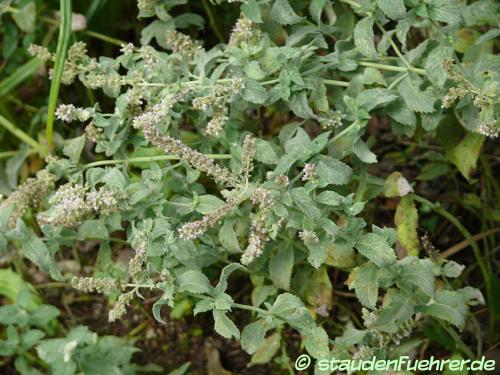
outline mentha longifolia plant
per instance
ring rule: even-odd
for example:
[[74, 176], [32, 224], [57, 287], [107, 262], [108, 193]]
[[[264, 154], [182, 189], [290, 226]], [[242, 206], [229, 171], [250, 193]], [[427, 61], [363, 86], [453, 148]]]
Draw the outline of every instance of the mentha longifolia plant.
[[[375, 116], [386, 116], [395, 135], [432, 134], [441, 122], [455, 119], [457, 133], [465, 127], [468, 141], [481, 145], [487, 137], [495, 138], [500, 130], [498, 89], [500, 61], [488, 43], [498, 34], [486, 32], [476, 40], [477, 48], [457, 58], [454, 36], [459, 27], [488, 24], [487, 14], [499, 9], [492, 1], [483, 13], [454, 0], [303, 1], [265, 0], [229, 1], [242, 12], [223, 42], [209, 49], [190, 35], [204, 24], [198, 15], [171, 11], [187, 1], [138, 0], [139, 17], [153, 20], [142, 32], [140, 44], [124, 44], [116, 58], [88, 56], [84, 42], [71, 45], [64, 66], [63, 83], [68, 85], [77, 80], [91, 90], [101, 90], [115, 101], [114, 111], [104, 112], [99, 105], [82, 109], [70, 103], [60, 104], [55, 115], [62, 122], [84, 129], [83, 135], [63, 141], [58, 154], [47, 157], [47, 167], [21, 186], [0, 204], [0, 245], [6, 247], [9, 240], [24, 240], [23, 254], [56, 280], [64, 279], [53, 257], [57, 250], [88, 239], [100, 239], [99, 262], [93, 273], [73, 276], [70, 284], [83, 293], [102, 292], [115, 301], [109, 312], [109, 322], [123, 318], [129, 305], [140, 302], [144, 291], [159, 296], [152, 313], [162, 323], [161, 308], [189, 295], [195, 303], [194, 314], [212, 312], [216, 331], [225, 338], [238, 338], [244, 350], [253, 354], [286, 325], [300, 332], [306, 351], [316, 358], [393, 357], [411, 349], [412, 334], [425, 320], [437, 318], [463, 330], [470, 306], [484, 302], [481, 293], [472, 287], [453, 289], [449, 280], [460, 276], [462, 265], [440, 258], [413, 233], [368, 224], [362, 217], [365, 204], [380, 195], [401, 197], [401, 211], [415, 212], [417, 198], [409, 182], [396, 171], [385, 181], [367, 174], [367, 167], [378, 160], [364, 134], [369, 120]], [[347, 317], [343, 335], [333, 337], [323, 326], [332, 307], [330, 272], [333, 268], [348, 273], [347, 284], [362, 305], [362, 328]], [[250, 298], [238, 297], [239, 304], [227, 290], [232, 272], [247, 276], [253, 287]], [[122, 232], [133, 252], [126, 266], [110, 259], [116, 234]], [[56, 57], [43, 47], [32, 45], [29, 50], [49, 65]], [[235, 309], [248, 310], [248, 325], [238, 327], [231, 318]], [[22, 218], [33, 209], [41, 231], [37, 234]], [[82, 150], [90, 144], [97, 160], [82, 165]], [[419, 29], [428, 38], [415, 46], [410, 29]]]

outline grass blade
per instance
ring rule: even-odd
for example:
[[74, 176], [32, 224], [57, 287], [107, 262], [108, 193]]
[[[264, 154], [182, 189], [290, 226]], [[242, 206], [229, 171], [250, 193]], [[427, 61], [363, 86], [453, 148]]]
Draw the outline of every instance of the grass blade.
[[71, 0], [60, 0], [60, 8], [61, 20], [54, 67], [54, 73], [52, 78], [49, 96], [48, 110], [48, 114], [46, 128], [46, 138], [49, 151], [52, 149], [53, 127], [55, 118], [55, 112], [57, 104], [66, 55], [67, 53], [71, 33], [72, 13], [72, 7]]
[[34, 74], [42, 63], [42, 61], [36, 58], [34, 58], [21, 66], [13, 73], [11, 75], [0, 82], [0, 98], [6, 95], [9, 93], [25, 80]]

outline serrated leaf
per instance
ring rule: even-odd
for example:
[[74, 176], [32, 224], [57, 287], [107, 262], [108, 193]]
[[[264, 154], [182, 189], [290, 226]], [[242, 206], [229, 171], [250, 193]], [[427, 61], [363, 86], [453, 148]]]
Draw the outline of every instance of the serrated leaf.
[[292, 270], [294, 265], [294, 252], [293, 248], [285, 247], [280, 247], [275, 254], [272, 255], [269, 264], [269, 276], [275, 285], [277, 287], [286, 290], [290, 289], [290, 283], [292, 274]]
[[486, 136], [480, 134], [469, 132], [462, 140], [462, 141], [451, 150], [450, 155], [451, 160], [457, 167], [463, 176], [469, 181], [472, 173], [472, 172], [476, 165], [483, 144]]
[[434, 107], [434, 103], [437, 101], [438, 97], [429, 90], [422, 91], [419, 87], [420, 86], [417, 81], [414, 80], [408, 77], [400, 83], [398, 87], [398, 91], [401, 96], [404, 100], [407, 106], [413, 111], [418, 112], [431, 113], [435, 111]]
[[246, 17], [252, 21], [256, 23], [261, 23], [262, 21], [261, 13], [260, 8], [257, 2], [257, 0], [248, 0], [243, 4], [241, 6], [241, 10]]
[[309, 354], [316, 359], [326, 358], [330, 354], [329, 345], [329, 339], [327, 334], [325, 330], [321, 327], [314, 327], [305, 337], [304, 341], [304, 345]]
[[417, 256], [419, 252], [419, 239], [417, 230], [418, 226], [418, 213], [412, 195], [407, 195], [401, 199], [396, 209], [395, 218], [395, 223], [397, 230], [399, 241], [409, 255], [413, 255]]
[[363, 90], [360, 94], [356, 99], [359, 106], [369, 111], [370, 111], [376, 108], [384, 106], [396, 100], [398, 96], [390, 90], [382, 88], [375, 88], [371, 89]]
[[442, 290], [438, 290], [435, 294], [433, 303], [423, 306], [418, 307], [417, 311], [425, 313], [437, 318], [447, 321], [460, 329], [463, 329], [465, 325], [465, 318], [468, 312], [467, 307], [461, 294], [454, 291]]
[[235, 253], [241, 253], [241, 248], [238, 241], [236, 234], [233, 227], [234, 221], [226, 218], [223, 223], [219, 230], [218, 238], [222, 246], [230, 252]]
[[403, 0], [377, 0], [377, 4], [378, 6], [386, 16], [393, 20], [401, 19], [406, 16], [406, 10], [405, 5]]
[[378, 269], [373, 263], [366, 263], [353, 269], [349, 275], [347, 283], [350, 289], [354, 289], [357, 297], [362, 305], [369, 308], [373, 308], [376, 306], [378, 295]]
[[374, 33], [373, 29], [374, 21], [372, 17], [366, 17], [357, 22], [354, 31], [354, 42], [356, 46], [362, 54], [366, 57], [371, 58], [375, 58], [377, 55], [377, 53], [374, 42]]
[[223, 337], [229, 339], [233, 338], [239, 339], [240, 333], [238, 329], [234, 323], [228, 318], [225, 312], [217, 310], [213, 310], [214, 326], [215, 331]]
[[439, 45], [428, 54], [425, 65], [425, 69], [428, 77], [431, 83], [439, 88], [443, 87], [447, 79], [447, 74], [442, 67], [442, 63], [444, 59], [453, 57], [453, 48], [449, 46]]
[[178, 289], [181, 292], [185, 291], [187, 292], [199, 294], [205, 293], [209, 294], [212, 290], [212, 287], [209, 280], [204, 274], [199, 271], [193, 270], [189, 270], [179, 275], [176, 280], [177, 281]]
[[242, 94], [243, 99], [249, 102], [256, 104], [264, 104], [268, 98], [268, 94], [265, 88], [253, 79], [248, 79], [245, 81], [244, 88]]
[[279, 23], [283, 25], [289, 25], [294, 24], [299, 22], [303, 19], [297, 15], [288, 1], [289, 0], [276, 0], [274, 3], [270, 13], [271, 18]]
[[291, 196], [297, 208], [311, 218], [318, 218], [321, 216], [321, 212], [307, 192], [304, 187], [300, 187], [291, 190]]
[[394, 251], [387, 243], [385, 239], [381, 236], [374, 233], [367, 233], [356, 243], [355, 247], [361, 254], [369, 259], [373, 262], [380, 267], [384, 267], [393, 264], [397, 259], [396, 255]]
[[318, 187], [324, 187], [330, 184], [337, 185], [342, 185], [347, 184], [350, 180], [352, 176], [352, 169], [346, 164], [334, 158], [328, 157], [322, 157], [316, 165], [315, 170], [317, 176], [319, 180]]
[[70, 139], [65, 140], [64, 143], [63, 153], [70, 158], [73, 163], [77, 163], [83, 150], [85, 143], [86, 138], [84, 134], [82, 136]]
[[281, 336], [277, 331], [265, 339], [263, 343], [255, 352], [252, 356], [251, 361], [252, 364], [264, 364], [269, 362], [276, 354], [280, 347], [281, 340]]
[[38, 266], [42, 272], [49, 273], [51, 277], [55, 280], [62, 280], [63, 277], [58, 268], [54, 259], [47, 246], [40, 238], [33, 234], [31, 234], [28, 241], [24, 242], [23, 249], [24, 256]]
[[261, 319], [255, 322], [251, 323], [244, 328], [241, 334], [241, 341], [240, 341], [242, 349], [246, 351], [249, 355], [255, 353], [258, 348], [261, 347], [265, 340], [265, 336], [267, 332], [267, 325], [265, 321]]

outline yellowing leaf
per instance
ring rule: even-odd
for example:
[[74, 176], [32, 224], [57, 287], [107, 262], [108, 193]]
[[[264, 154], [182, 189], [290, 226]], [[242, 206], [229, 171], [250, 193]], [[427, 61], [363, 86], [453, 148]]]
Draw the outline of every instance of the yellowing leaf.
[[463, 176], [468, 180], [469, 180], [473, 169], [475, 168], [479, 154], [485, 138], [484, 136], [476, 133], [468, 133], [459, 144], [455, 146], [451, 152], [450, 157], [452, 161], [457, 167]]
[[418, 224], [418, 213], [412, 196], [408, 195], [401, 199], [397, 207], [395, 215], [395, 221], [399, 241], [406, 251], [408, 255], [418, 255], [419, 241], [417, 230]]

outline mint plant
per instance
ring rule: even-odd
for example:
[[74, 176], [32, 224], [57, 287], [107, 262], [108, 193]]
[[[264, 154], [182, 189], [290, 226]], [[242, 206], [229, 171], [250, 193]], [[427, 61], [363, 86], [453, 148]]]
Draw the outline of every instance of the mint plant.
[[[146, 22], [139, 41], [127, 41], [110, 56], [90, 55], [84, 42], [78, 40], [69, 47], [62, 74], [62, 85], [81, 85], [102, 99], [89, 105], [82, 99], [58, 104], [53, 148], [43, 169], [20, 185], [0, 205], [0, 250], [12, 256], [22, 247], [22, 254], [55, 280], [69, 282], [80, 293], [101, 293], [110, 298], [109, 323], [124, 319], [132, 305], [142, 303], [145, 293], [157, 298], [151, 310], [159, 325], [165, 322], [165, 309], [188, 297], [194, 303], [193, 314], [212, 313], [215, 332], [227, 339], [235, 338], [256, 364], [272, 360], [281, 346], [286, 357], [286, 343], [282, 332], [290, 327], [301, 335], [303, 347], [313, 358], [395, 358], [422, 346], [421, 331], [430, 322], [437, 322], [454, 335], [467, 328], [471, 307], [493, 302], [497, 282], [474, 239], [453, 215], [418, 193], [417, 182], [397, 171], [372, 174], [379, 162], [371, 127], [383, 126], [393, 139], [440, 140], [447, 159], [438, 162], [453, 164], [465, 182], [475, 183], [473, 172], [484, 144], [494, 142], [499, 133], [499, 62], [496, 54], [499, 5], [492, 1], [414, 0], [299, 1], [277, 0], [214, 1], [207, 9], [229, 9], [236, 15], [227, 33], [185, 9], [197, 2], [138, 0], [138, 17]], [[465, 267], [441, 254], [420, 234], [419, 213], [432, 210], [450, 220], [472, 245], [483, 281], [486, 300], [479, 289], [457, 282]], [[66, 349], [75, 341], [82, 352], [116, 347], [104, 339], [94, 340], [84, 328], [73, 328], [66, 339], [47, 340], [38, 346], [38, 355], [57, 373], [63, 364], [84, 371], [85, 354], [70, 362], [65, 360]], [[56, 260], [63, 248], [91, 240], [100, 240], [99, 258], [107, 258], [108, 266], [71, 273], [60, 271]], [[339, 272], [345, 275], [345, 293], [358, 301], [358, 312], [347, 307], [342, 320], [331, 323]], [[396, 202], [395, 229], [368, 211], [390, 199]], [[57, 56], [46, 47], [32, 44], [28, 51], [46, 64], [49, 76]], [[252, 286], [251, 292], [237, 296], [231, 286], [233, 273]], [[125, 264], [113, 261], [121, 250], [112, 246], [118, 241], [133, 249]], [[255, 355], [275, 341], [280, 342], [264, 361]], [[133, 349], [123, 346], [117, 366], [128, 363]], [[235, 324], [234, 313], [245, 309], [247, 324]], [[224, 38], [217, 44], [202, 38], [212, 32]], [[491, 311], [488, 323], [490, 334], [495, 332], [495, 315]]]

